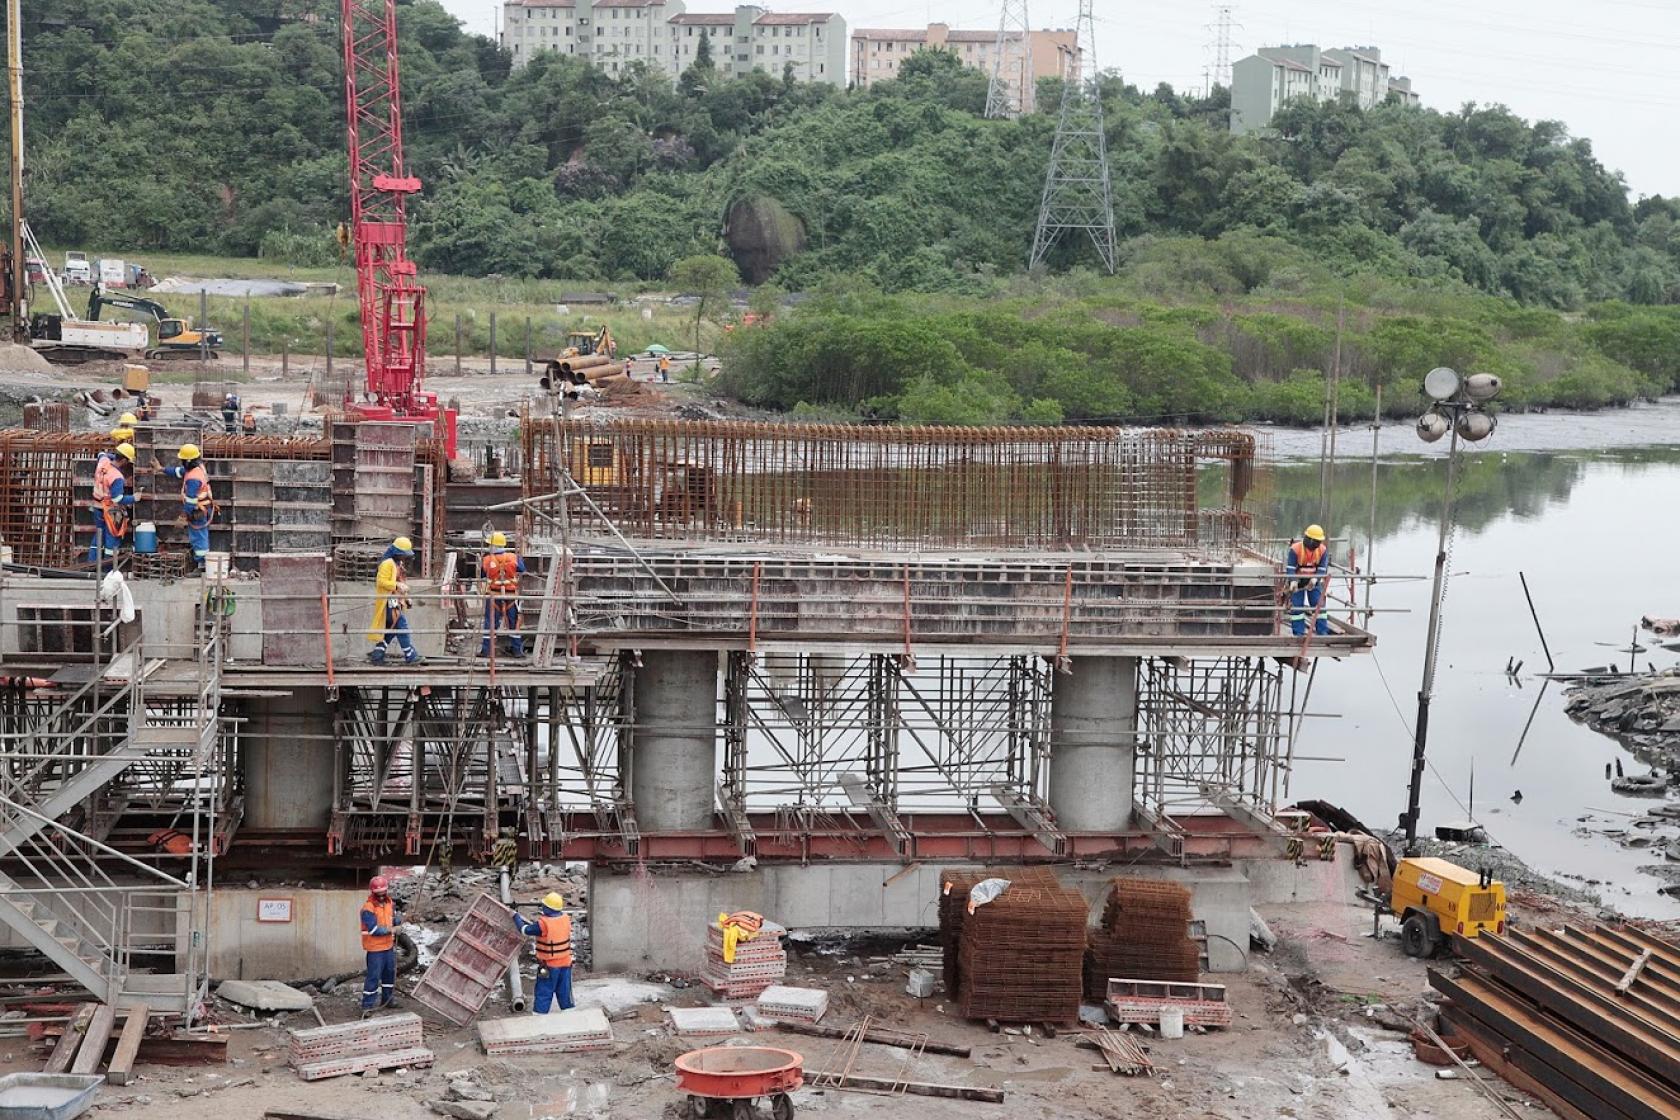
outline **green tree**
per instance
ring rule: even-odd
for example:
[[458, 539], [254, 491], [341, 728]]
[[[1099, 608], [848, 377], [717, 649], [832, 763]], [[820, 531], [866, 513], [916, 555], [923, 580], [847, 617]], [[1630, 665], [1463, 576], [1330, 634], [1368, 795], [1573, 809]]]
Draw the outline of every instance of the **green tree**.
[[715, 255], [697, 255], [681, 259], [672, 266], [669, 277], [681, 294], [695, 298], [695, 352], [697, 356], [701, 353], [701, 328], [704, 321], [719, 314], [728, 306], [731, 292], [740, 285], [740, 275], [733, 262]]

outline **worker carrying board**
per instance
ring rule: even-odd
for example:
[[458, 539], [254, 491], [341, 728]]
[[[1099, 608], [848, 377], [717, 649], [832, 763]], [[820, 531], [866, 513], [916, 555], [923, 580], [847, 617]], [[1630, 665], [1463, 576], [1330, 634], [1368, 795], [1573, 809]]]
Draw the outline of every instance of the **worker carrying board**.
[[1330, 564], [1325, 532], [1321, 526], [1313, 523], [1305, 529], [1302, 539], [1291, 542], [1286, 554], [1287, 587], [1290, 605], [1289, 621], [1294, 636], [1305, 636], [1308, 631], [1309, 608], [1316, 621], [1313, 629], [1318, 636], [1331, 635], [1329, 623], [1323, 612], [1323, 598], [1328, 581]]
[[490, 551], [481, 559], [485, 597], [483, 635], [479, 657], [489, 657], [499, 631], [510, 632], [513, 657], [525, 657], [525, 649], [522, 637], [518, 631], [520, 609], [518, 600], [520, 577], [526, 570], [522, 558], [508, 548], [508, 539], [505, 533], [496, 530], [489, 538]]

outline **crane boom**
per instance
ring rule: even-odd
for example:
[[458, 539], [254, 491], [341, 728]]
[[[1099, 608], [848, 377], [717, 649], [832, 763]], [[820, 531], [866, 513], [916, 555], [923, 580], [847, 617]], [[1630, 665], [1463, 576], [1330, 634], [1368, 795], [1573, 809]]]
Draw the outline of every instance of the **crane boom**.
[[[364, 418], [440, 419], [435, 394], [423, 393], [426, 331], [425, 289], [418, 280], [416, 266], [406, 255], [406, 198], [420, 190], [420, 180], [404, 172], [395, 0], [341, 0], [351, 204], [351, 221], [365, 362], [365, 400], [355, 408]], [[453, 416], [444, 417], [449, 442], [453, 445]]]

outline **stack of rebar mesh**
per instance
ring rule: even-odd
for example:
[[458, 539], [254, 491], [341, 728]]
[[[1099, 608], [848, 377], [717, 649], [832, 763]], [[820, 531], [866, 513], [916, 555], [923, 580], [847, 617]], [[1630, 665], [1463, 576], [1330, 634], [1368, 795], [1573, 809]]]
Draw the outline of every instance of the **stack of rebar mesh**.
[[1025, 885], [1056, 885], [1057, 881], [1049, 869], [1037, 867], [996, 867], [984, 868], [944, 869], [940, 875], [939, 924], [945, 992], [952, 996], [958, 995], [960, 980], [960, 942], [970, 890], [976, 884], [987, 879], [998, 878]]
[[1110, 977], [1192, 983], [1199, 979], [1200, 946], [1189, 937], [1190, 891], [1182, 885], [1161, 881], [1125, 878], [1111, 879], [1100, 927], [1091, 931], [1084, 959], [1084, 989], [1086, 998], [1099, 1002], [1106, 997]]
[[[941, 896], [942, 944], [955, 946], [955, 991], [965, 1018], [1015, 1022], [1067, 1024], [1077, 1021], [1081, 990], [1081, 962], [1085, 944], [1087, 904], [1077, 891], [1062, 886], [1051, 870], [1039, 868], [1002, 868], [944, 873], [940, 881], [951, 885]], [[967, 913], [968, 894], [975, 884], [991, 877], [1009, 880], [1010, 886], [999, 896]]]

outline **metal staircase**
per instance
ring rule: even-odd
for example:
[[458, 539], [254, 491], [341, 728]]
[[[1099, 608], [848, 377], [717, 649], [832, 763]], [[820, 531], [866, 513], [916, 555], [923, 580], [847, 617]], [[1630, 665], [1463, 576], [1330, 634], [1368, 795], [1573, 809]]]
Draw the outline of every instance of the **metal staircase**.
[[[189, 1013], [203, 991], [205, 940], [199, 914], [208, 903], [193, 886], [206, 882], [217, 784], [220, 629], [202, 606], [190, 643], [164, 651], [175, 656], [146, 660], [137, 639], [120, 644], [123, 630], [104, 609], [93, 610], [94, 651], [84, 681], [68, 691], [8, 690], [0, 707], [0, 923], [104, 1002], [143, 1002], [159, 1010]], [[173, 805], [177, 829], [194, 840], [184, 877], [170, 874], [147, 860], [118, 850], [85, 832], [96, 802], [133, 799], [153, 807]]]

